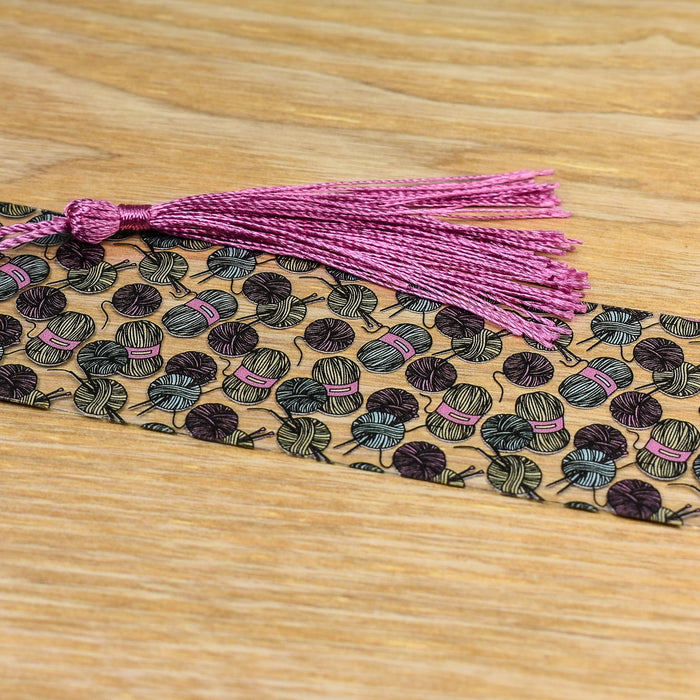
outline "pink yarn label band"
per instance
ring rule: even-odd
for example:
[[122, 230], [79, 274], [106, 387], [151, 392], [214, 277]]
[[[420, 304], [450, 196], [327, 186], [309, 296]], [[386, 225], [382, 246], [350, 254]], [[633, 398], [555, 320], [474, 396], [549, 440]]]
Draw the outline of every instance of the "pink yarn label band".
[[38, 336], [45, 344], [56, 349], [63, 350], [67, 350], [71, 351], [81, 344], [82, 340], [67, 340], [57, 335], [52, 331], [46, 327]]
[[434, 411], [449, 421], [461, 425], [474, 425], [483, 417], [480, 415], [472, 415], [457, 410], [451, 407], [447, 403], [443, 402]]
[[129, 347], [126, 348], [128, 358], [133, 359], [143, 359], [155, 357], [160, 353], [160, 344], [152, 346], [143, 348]]
[[271, 388], [278, 380], [278, 378], [274, 378], [263, 377], [249, 370], [243, 366], [241, 366], [232, 373], [239, 379], [246, 384], [258, 388]]
[[686, 462], [692, 454], [692, 452], [685, 452], [671, 449], [658, 442], [657, 440], [650, 438], [644, 449], [661, 458], [673, 462]]
[[400, 352], [404, 360], [408, 360], [416, 354], [415, 349], [403, 338], [395, 334], [388, 332], [378, 339], [393, 347]]
[[588, 366], [579, 372], [579, 375], [590, 379], [603, 388], [607, 395], [608, 396], [612, 395], [618, 388], [616, 384], [610, 376], [605, 373], [590, 366]]
[[220, 319], [220, 315], [216, 308], [210, 304], [198, 298], [195, 298], [185, 303], [185, 305], [195, 310], [205, 317], [208, 325], [212, 325]]
[[553, 433], [563, 429], [564, 427], [564, 417], [563, 416], [551, 421], [528, 421], [535, 433], [540, 434]]
[[359, 389], [359, 380], [348, 384], [323, 384], [329, 396], [348, 396], [357, 393]]
[[30, 278], [27, 272], [21, 268], [11, 263], [6, 263], [0, 267], [0, 270], [13, 278], [16, 282], [19, 288], [21, 289], [29, 285], [31, 282]]

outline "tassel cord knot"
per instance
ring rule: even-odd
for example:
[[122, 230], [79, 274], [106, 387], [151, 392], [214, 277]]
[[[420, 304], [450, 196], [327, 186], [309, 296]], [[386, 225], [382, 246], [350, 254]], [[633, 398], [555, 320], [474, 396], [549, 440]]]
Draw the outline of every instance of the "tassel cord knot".
[[87, 199], [77, 199], [68, 204], [65, 211], [71, 233], [76, 239], [89, 243], [98, 243], [122, 231], [142, 231], [151, 229], [151, 213], [152, 207], [148, 205], [115, 205], [107, 201]]

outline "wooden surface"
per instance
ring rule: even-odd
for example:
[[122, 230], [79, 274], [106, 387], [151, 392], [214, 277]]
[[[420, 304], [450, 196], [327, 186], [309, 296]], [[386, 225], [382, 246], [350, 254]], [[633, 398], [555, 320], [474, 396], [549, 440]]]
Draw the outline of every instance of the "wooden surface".
[[[0, 459], [0, 697], [5, 698], [696, 698], [700, 687], [700, 530], [667, 528], [506, 499], [482, 491], [447, 489], [302, 461], [208, 446], [65, 415], [1, 405]], [[586, 242], [572, 261], [591, 272], [591, 299], [697, 315], [697, 233], [700, 216], [699, 122], [700, 6], [697, 2], [636, 0], [565, 2], [517, 0], [374, 1], [192, 0], [69, 0], [0, 2], [0, 199], [58, 208], [77, 195], [136, 202], [262, 184], [501, 171], [529, 167], [556, 167], [565, 203], [576, 215], [562, 227]], [[40, 422], [41, 438], [28, 440], [27, 426]]]

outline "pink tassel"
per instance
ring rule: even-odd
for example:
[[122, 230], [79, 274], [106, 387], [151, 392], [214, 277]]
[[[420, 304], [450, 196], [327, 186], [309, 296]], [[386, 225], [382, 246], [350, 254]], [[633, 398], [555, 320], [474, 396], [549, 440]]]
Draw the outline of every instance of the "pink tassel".
[[557, 184], [535, 182], [538, 175], [550, 175], [552, 171], [520, 171], [501, 175], [379, 181], [343, 182], [296, 186], [256, 188], [217, 194], [198, 195], [155, 205], [114, 205], [108, 202], [79, 199], [67, 205], [64, 218], [3, 227], [0, 252], [52, 233], [70, 233], [77, 239], [95, 244], [121, 231], [153, 230], [174, 236], [310, 259], [393, 289], [466, 309], [517, 335], [525, 335], [551, 348], [563, 331], [542, 313], [569, 319], [583, 308], [583, 290], [587, 288], [586, 275], [546, 256], [569, 252], [579, 241], [567, 239], [558, 231], [505, 229], [466, 225], [445, 220], [566, 217], [554, 192]]

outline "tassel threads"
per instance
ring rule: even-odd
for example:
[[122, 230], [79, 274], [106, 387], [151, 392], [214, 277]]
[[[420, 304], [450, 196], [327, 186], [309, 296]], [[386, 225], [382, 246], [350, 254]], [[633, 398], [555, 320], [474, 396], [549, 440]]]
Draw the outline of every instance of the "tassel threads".
[[256, 188], [223, 193], [199, 195], [155, 205], [119, 205], [86, 199], [73, 200], [66, 208], [66, 218], [3, 227], [0, 251], [55, 233], [70, 233], [81, 241], [97, 243], [120, 231], [152, 230], [174, 236], [310, 259], [384, 286], [471, 311], [518, 335], [525, 335], [550, 348], [563, 331], [543, 314], [570, 319], [574, 313], [583, 310], [582, 293], [588, 286], [585, 274], [547, 256], [565, 254], [579, 243], [556, 231], [507, 229], [467, 225], [462, 220], [568, 217], [559, 207], [555, 184], [536, 182], [536, 177], [553, 171], [520, 171], [501, 175], [379, 181], [343, 182], [296, 186]]

